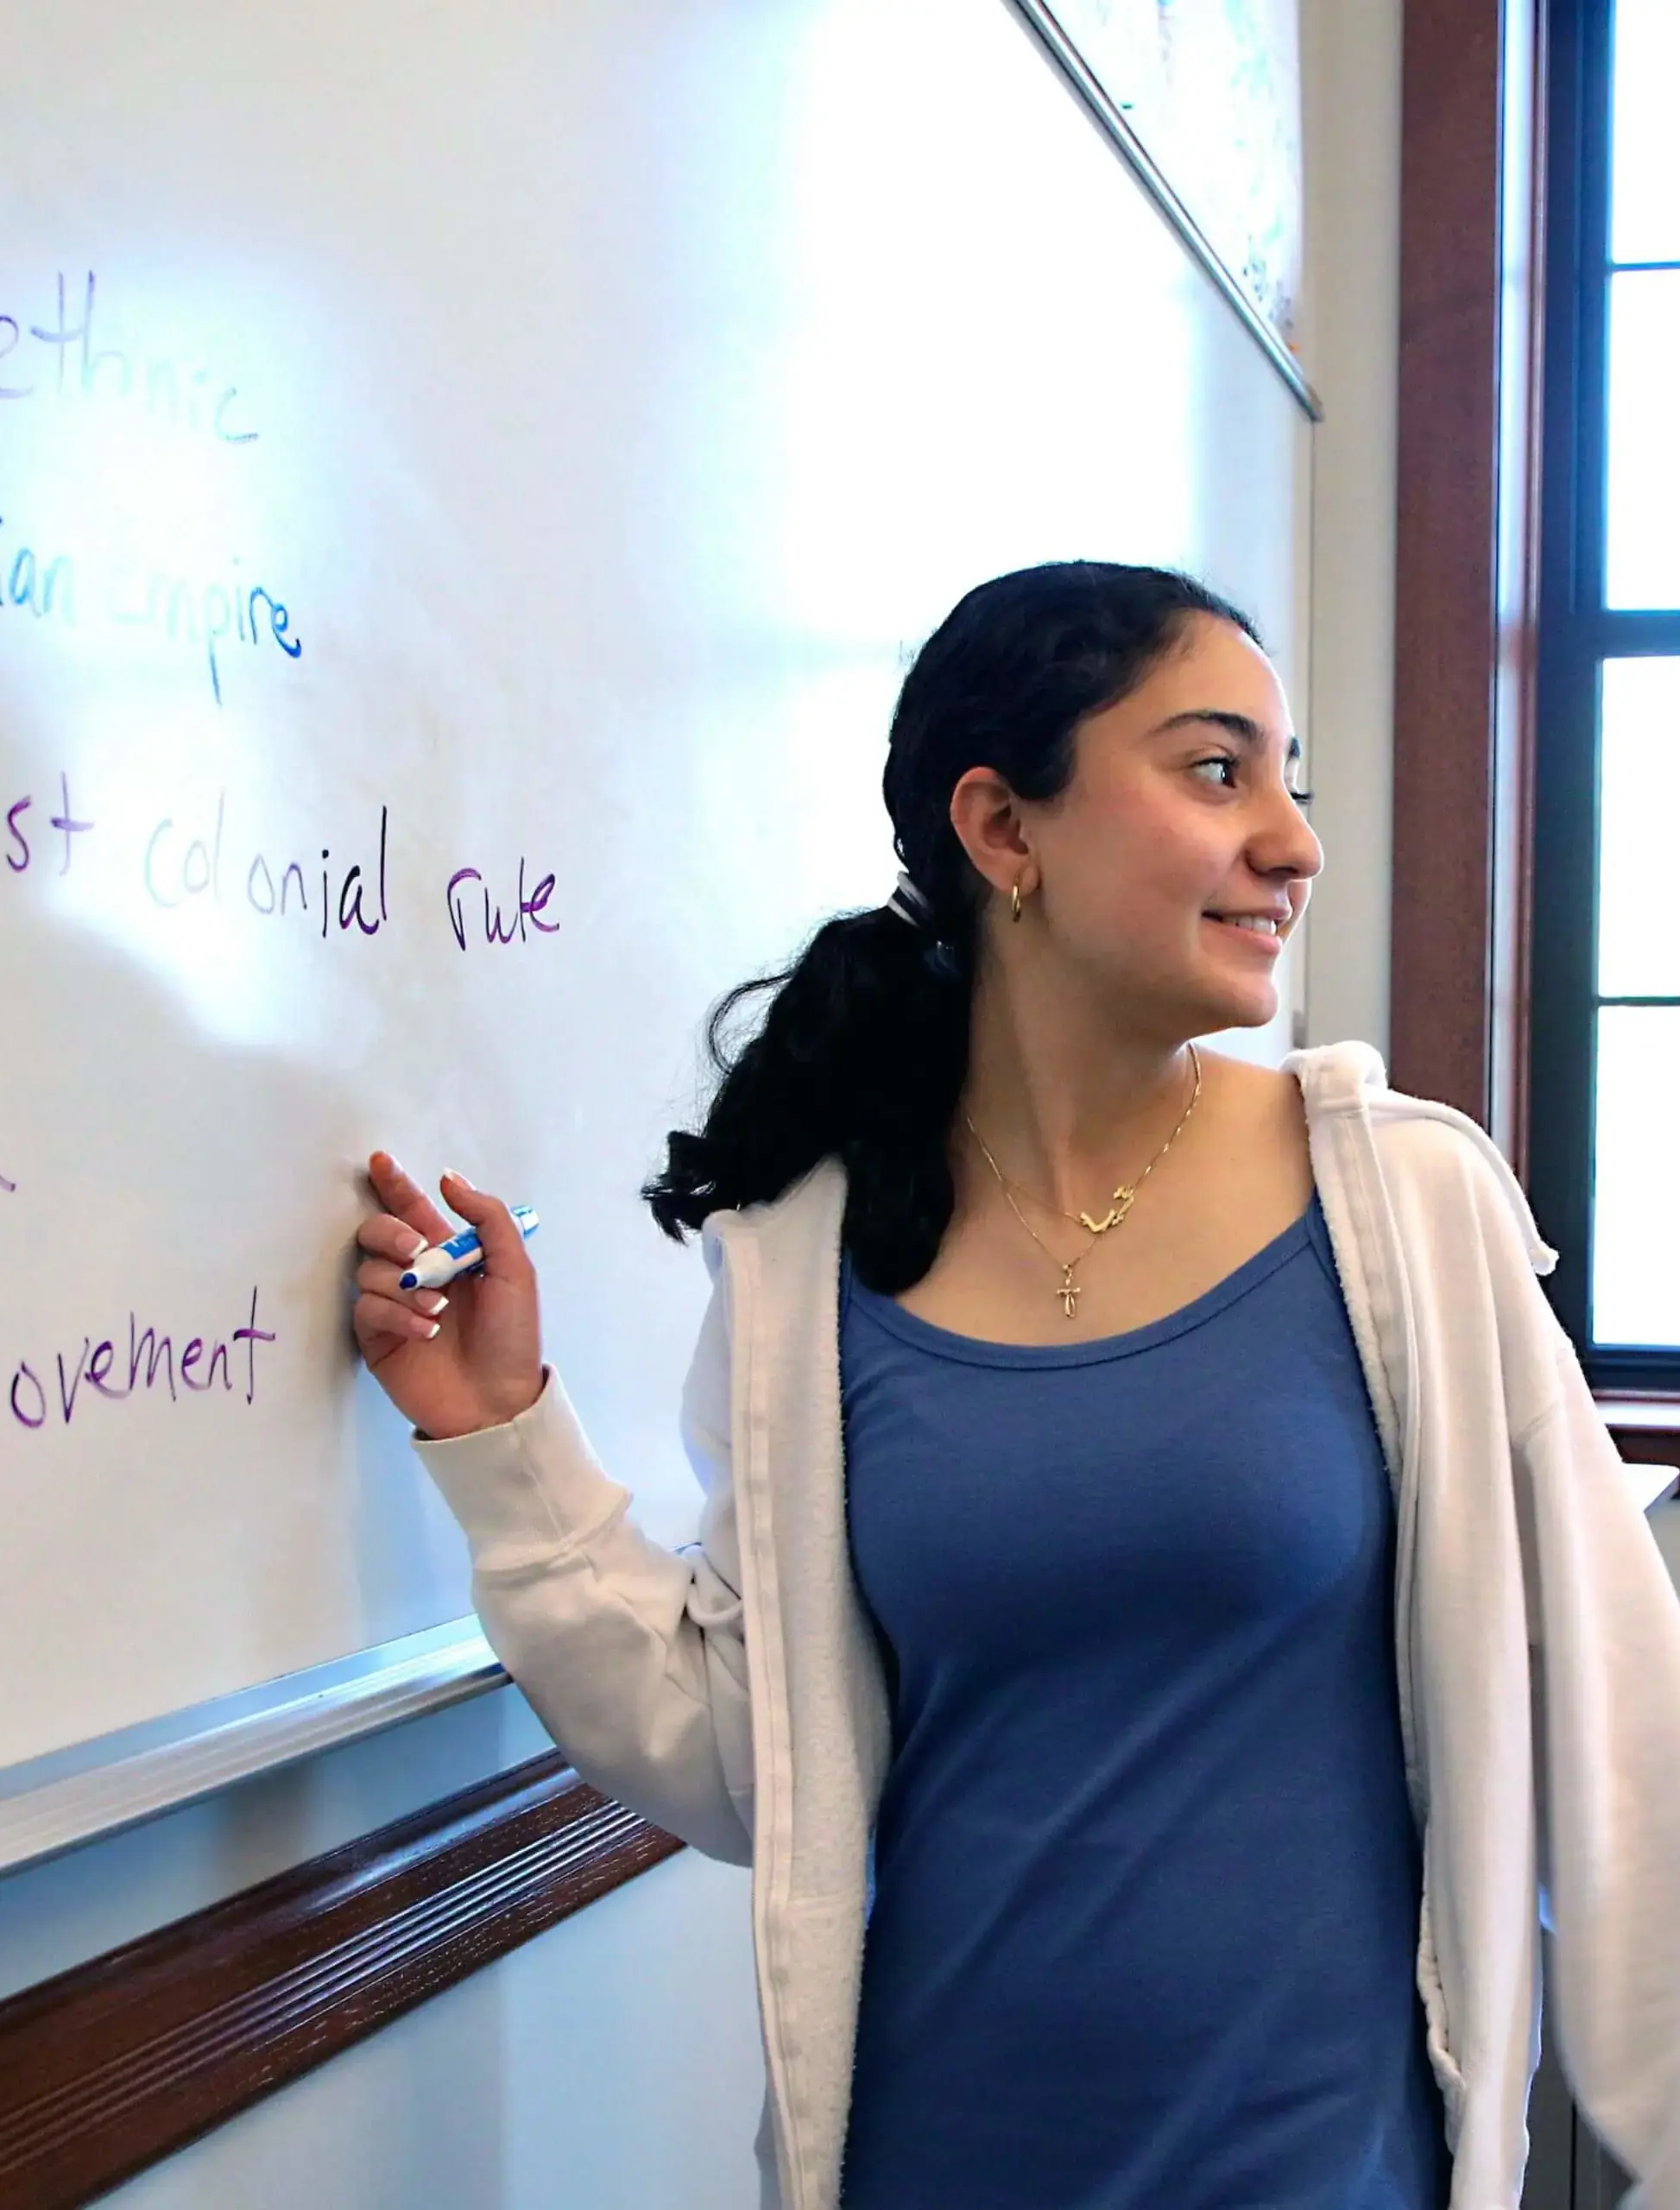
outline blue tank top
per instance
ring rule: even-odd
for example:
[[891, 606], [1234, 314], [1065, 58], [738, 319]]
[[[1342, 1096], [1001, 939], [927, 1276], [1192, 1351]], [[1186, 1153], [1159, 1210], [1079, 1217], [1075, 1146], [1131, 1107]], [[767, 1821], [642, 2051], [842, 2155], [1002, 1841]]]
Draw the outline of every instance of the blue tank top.
[[1303, 1218], [1213, 1290], [1157, 1324], [1066, 1348], [991, 1345], [933, 1327], [843, 1274], [841, 1344], [849, 1530], [854, 1569], [882, 1643], [893, 1692], [893, 1756], [878, 1813], [845, 2169], [844, 2210], [1437, 2210], [1451, 2178], [1414, 1974], [1422, 1866], [1404, 1780], [1393, 1656], [1393, 1521], [1390, 1488], [1317, 1196]]

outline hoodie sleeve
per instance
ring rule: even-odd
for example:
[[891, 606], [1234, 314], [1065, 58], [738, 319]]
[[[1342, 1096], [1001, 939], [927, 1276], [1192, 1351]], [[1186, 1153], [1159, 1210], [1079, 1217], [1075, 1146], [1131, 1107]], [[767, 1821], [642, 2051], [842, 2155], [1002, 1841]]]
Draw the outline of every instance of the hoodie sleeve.
[[1626, 2197], [1622, 2210], [1680, 2210], [1680, 1599], [1570, 1345], [1557, 1329], [1558, 1392], [1513, 1448], [1532, 1658], [1542, 1919], [1548, 1930], [1545, 2001], [1564, 2076], [1590, 2124], [1641, 2185]]
[[550, 1371], [539, 1402], [514, 1422], [471, 1436], [414, 1446], [467, 1536], [472, 1559], [472, 1595], [487, 1640], [582, 1777], [705, 1853], [743, 1865], [751, 1859], [752, 1746], [729, 1431], [729, 1348], [724, 1284], [715, 1286], [683, 1394], [684, 1443], [705, 1493], [698, 1544], [675, 1552], [654, 1544], [628, 1518], [631, 1497], [598, 1464], [558, 1377]]

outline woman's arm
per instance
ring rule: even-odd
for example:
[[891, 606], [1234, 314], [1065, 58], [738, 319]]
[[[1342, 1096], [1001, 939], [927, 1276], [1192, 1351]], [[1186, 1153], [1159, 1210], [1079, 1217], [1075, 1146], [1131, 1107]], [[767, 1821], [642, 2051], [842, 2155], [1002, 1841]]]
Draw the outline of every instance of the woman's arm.
[[1680, 1846], [1680, 1599], [1574, 1353], [1547, 1309], [1540, 1323], [1557, 1351], [1557, 1398], [1514, 1443], [1513, 1458], [1528, 1616], [1536, 1757], [1537, 1839], [1543, 1918], [1551, 1936], [1545, 1995], [1547, 2025], [1571, 2090], [1592, 2125], [1644, 2186], [1637, 2199], [1654, 2210], [1680, 2210], [1680, 1929], [1672, 1909]]
[[[597, 1462], [558, 1377], [524, 1358], [538, 1340], [535, 1283], [521, 1242], [498, 1202], [452, 1184], [450, 1202], [478, 1228], [487, 1253], [483, 1278], [452, 1284], [448, 1315], [435, 1337], [403, 1328], [388, 1281], [404, 1233], [437, 1240], [442, 1215], [426, 1222], [391, 1162], [376, 1154], [374, 1186], [393, 1209], [365, 1223], [357, 1329], [371, 1367], [417, 1426], [416, 1447], [466, 1534], [472, 1555], [474, 1603], [490, 1645], [583, 1777], [709, 1854], [742, 1864], [751, 1858], [751, 1734], [729, 1441], [729, 1347], [725, 1287], [714, 1289], [684, 1392], [683, 1438], [705, 1492], [699, 1543], [678, 1553], [653, 1544], [627, 1517], [631, 1496]], [[477, 1410], [524, 1400], [512, 1416], [474, 1423]], [[418, 1412], [435, 1400], [446, 1436]], [[401, 1347], [381, 1358], [385, 1336], [400, 1337]]]

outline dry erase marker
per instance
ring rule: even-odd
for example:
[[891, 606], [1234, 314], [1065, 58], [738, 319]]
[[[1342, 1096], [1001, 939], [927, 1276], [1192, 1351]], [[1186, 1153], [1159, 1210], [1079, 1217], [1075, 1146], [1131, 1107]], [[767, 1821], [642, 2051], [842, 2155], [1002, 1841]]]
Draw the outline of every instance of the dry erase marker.
[[[420, 1252], [401, 1276], [400, 1287], [405, 1291], [442, 1288], [462, 1274], [483, 1266], [483, 1255], [479, 1233], [468, 1228], [442, 1243]], [[540, 1224], [537, 1212], [528, 1206], [513, 1206], [510, 1213], [523, 1238], [528, 1239]]]

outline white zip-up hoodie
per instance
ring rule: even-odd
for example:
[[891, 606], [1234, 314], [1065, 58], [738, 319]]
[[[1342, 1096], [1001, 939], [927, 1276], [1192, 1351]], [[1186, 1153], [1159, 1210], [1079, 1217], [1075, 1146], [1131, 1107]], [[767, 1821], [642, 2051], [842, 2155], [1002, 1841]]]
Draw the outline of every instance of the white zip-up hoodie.
[[[1455, 2165], [1450, 2210], [1518, 2210], [1527, 2150], [1526, 2100], [1538, 2058], [1542, 1969], [1562, 2070], [1589, 2122], [1639, 2182], [1622, 2210], [1680, 2210], [1680, 1601], [1568, 1341], [1533, 1276], [1555, 1264], [1509, 1168], [1483, 1131], [1454, 1109], [1390, 1091], [1375, 1051], [1350, 1043], [1294, 1053], [1285, 1063], [1304, 1090], [1312, 1166], [1397, 1504], [1396, 1669], [1408, 1786], [1424, 1860], [1416, 1973]], [[889, 1714], [880, 1661], [850, 1570], [845, 1524], [837, 1310], [844, 1173], [827, 1161], [774, 1203], [712, 1216], [702, 1236], [715, 1287], [683, 1398], [683, 1436], [705, 1494], [698, 1545], [674, 1554], [648, 1542], [626, 1517], [630, 1496], [598, 1467], [557, 1379], [521, 1419], [476, 1436], [418, 1446], [471, 1539], [477, 1609], [491, 1645], [583, 1776], [707, 1853], [754, 1866], [753, 1923], [768, 2089], [760, 2144], [766, 2210], [836, 2210], [846, 2125], [865, 1915], [867, 1847], [889, 1752]]]

